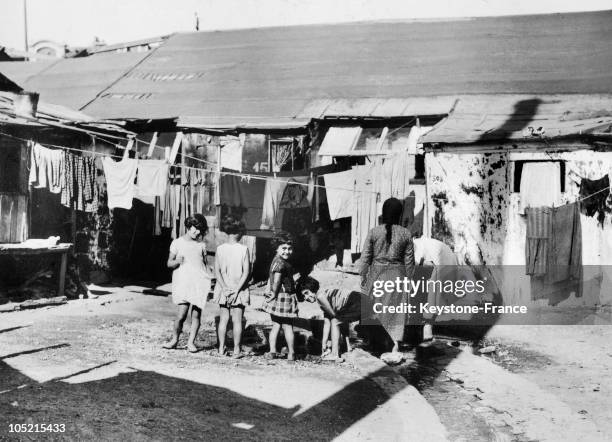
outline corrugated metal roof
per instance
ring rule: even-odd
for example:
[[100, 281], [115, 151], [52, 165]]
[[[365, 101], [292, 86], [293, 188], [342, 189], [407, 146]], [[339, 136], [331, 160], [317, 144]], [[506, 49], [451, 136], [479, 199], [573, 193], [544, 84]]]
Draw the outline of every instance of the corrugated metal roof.
[[42, 100], [75, 109], [81, 110], [89, 103], [95, 99], [97, 95], [105, 90], [113, 84], [145, 57], [150, 54], [146, 52], [130, 52], [117, 54], [101, 54], [89, 57], [64, 59], [52, 61], [20, 62], [8, 62], [0, 63], [0, 72], [19, 84], [26, 90], [38, 92]]
[[[160, 48], [145, 54], [113, 54], [66, 60], [31, 78], [25, 87], [40, 91], [47, 100], [74, 107], [84, 106], [91, 97], [100, 96], [83, 109], [100, 118], [181, 118], [199, 127], [255, 127], [294, 126], [310, 119], [333, 114], [343, 115], [352, 114], [380, 116], [423, 115], [450, 109], [456, 95], [513, 93], [517, 94], [604, 93], [612, 89], [612, 11], [589, 13], [466, 19], [457, 21], [364, 23], [306, 26], [176, 34], [170, 37]], [[428, 97], [448, 96], [423, 110]], [[136, 66], [126, 76], [121, 76], [130, 66]], [[121, 56], [128, 57], [121, 63], [114, 62]]]
[[517, 140], [535, 140], [543, 138], [558, 138], [589, 133], [612, 124], [612, 94], [596, 94], [590, 95], [571, 94], [543, 96], [525, 95], [471, 96], [460, 98], [451, 114], [435, 126], [433, 130], [421, 138], [421, 143], [466, 144], [504, 139]]

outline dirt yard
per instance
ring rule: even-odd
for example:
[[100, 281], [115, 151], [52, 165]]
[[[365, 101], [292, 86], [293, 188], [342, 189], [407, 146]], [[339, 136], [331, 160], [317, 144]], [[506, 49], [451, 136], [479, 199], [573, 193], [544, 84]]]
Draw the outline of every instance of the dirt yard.
[[[612, 354], [609, 349], [612, 327], [600, 325], [531, 327], [515, 326], [493, 327], [483, 343], [440, 338], [429, 348], [405, 348], [405, 361], [392, 369], [419, 390], [421, 401], [415, 396], [398, 405], [397, 396], [381, 387], [377, 377], [348, 361], [339, 365], [320, 362], [308, 329], [309, 319], [320, 314], [317, 306], [305, 304], [301, 307], [300, 359], [294, 363], [283, 360], [268, 361], [259, 355], [261, 339], [269, 325], [267, 315], [257, 309], [258, 295], [247, 315], [246, 343], [256, 354], [238, 360], [214, 355], [216, 307], [207, 308], [198, 341], [203, 350], [192, 355], [185, 350], [184, 336], [177, 350], [163, 350], [160, 345], [169, 337], [174, 308], [169, 298], [120, 290], [92, 299], [74, 300], [62, 306], [0, 314], [0, 440], [49, 439], [49, 434], [9, 433], [10, 424], [65, 424], [65, 432], [51, 434], [51, 439], [76, 440], [186, 440], [190, 439], [317, 440], [419, 440], [415, 427], [401, 427], [424, 406], [433, 407], [435, 419], [421, 421], [421, 428], [443, 424], [448, 440], [610, 440], [612, 436], [609, 377], [612, 369]], [[342, 273], [325, 272], [326, 284], [352, 285], [355, 281]], [[494, 345], [494, 352], [481, 355], [477, 349]]]

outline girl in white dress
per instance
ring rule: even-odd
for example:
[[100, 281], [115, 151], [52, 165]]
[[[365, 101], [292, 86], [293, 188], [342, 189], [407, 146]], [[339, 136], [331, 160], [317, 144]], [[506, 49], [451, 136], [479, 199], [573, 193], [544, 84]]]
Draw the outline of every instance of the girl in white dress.
[[217, 247], [215, 258], [215, 274], [216, 278], [215, 293], [215, 301], [220, 305], [220, 318], [218, 330], [219, 348], [219, 354], [224, 356], [227, 325], [231, 314], [233, 326], [233, 338], [234, 348], [232, 358], [242, 358], [241, 347], [242, 325], [245, 306], [250, 303], [250, 295], [247, 283], [251, 271], [248, 248], [238, 242], [245, 231], [244, 223], [229, 214], [222, 221], [220, 230], [228, 234], [228, 242]]
[[167, 349], [172, 349], [176, 348], [183, 325], [191, 306], [191, 325], [187, 348], [191, 352], [198, 352], [195, 341], [199, 328], [202, 311], [205, 307], [207, 298], [211, 288], [211, 280], [206, 267], [206, 247], [202, 240], [208, 229], [206, 219], [202, 216], [197, 217], [189, 217], [185, 220], [186, 234], [172, 241], [167, 266], [174, 269], [172, 277], [172, 298], [174, 303], [178, 305], [177, 317], [174, 323], [172, 340], [162, 346]]

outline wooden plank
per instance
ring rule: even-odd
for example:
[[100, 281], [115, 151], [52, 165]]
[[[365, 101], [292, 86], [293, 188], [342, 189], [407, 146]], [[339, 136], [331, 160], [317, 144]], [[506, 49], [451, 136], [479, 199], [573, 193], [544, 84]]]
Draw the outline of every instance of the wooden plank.
[[57, 296], [59, 297], [37, 299], [31, 300], [27, 300], [19, 304], [20, 309], [28, 309], [49, 306], [66, 304], [67, 300], [66, 296]]

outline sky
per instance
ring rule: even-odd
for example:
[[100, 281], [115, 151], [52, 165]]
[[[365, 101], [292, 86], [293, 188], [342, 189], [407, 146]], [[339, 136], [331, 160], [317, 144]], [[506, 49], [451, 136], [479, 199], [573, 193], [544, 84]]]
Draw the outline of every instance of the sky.
[[178, 31], [195, 31], [195, 13], [199, 16], [200, 31], [322, 23], [334, 23], [373, 20], [395, 20], [487, 16], [604, 10], [612, 8], [612, 2], [608, 0], [372, 0], [0, 0], [0, 45], [23, 51], [25, 45], [24, 18], [24, 2], [27, 2], [28, 20], [28, 40], [30, 44], [40, 40], [49, 40], [73, 46], [89, 46], [96, 37], [110, 44], [169, 34]]

